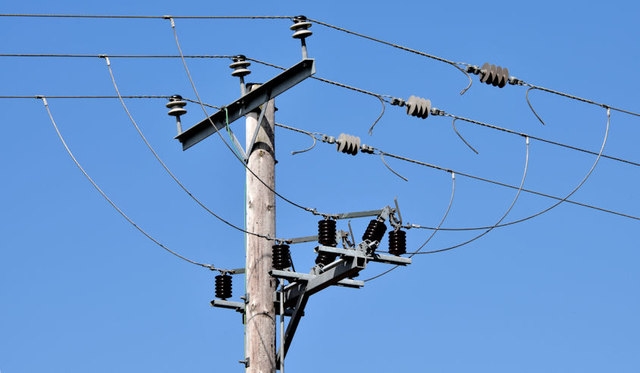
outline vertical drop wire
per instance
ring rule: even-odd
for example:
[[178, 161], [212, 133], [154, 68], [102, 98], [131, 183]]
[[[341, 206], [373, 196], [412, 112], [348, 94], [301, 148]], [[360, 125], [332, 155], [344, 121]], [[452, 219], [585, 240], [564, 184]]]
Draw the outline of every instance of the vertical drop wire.
[[[452, 187], [450, 199], [445, 213], [436, 228], [430, 235], [427, 239], [415, 252], [410, 254], [408, 258], [412, 258], [415, 255], [420, 252], [421, 249], [427, 245], [434, 236], [444, 222], [448, 215], [450, 211], [454, 197], [455, 193], [455, 173], [451, 172], [452, 182]], [[387, 274], [399, 267], [399, 265], [395, 265], [395, 266], [377, 275], [370, 278], [364, 280], [364, 282], [368, 282], [378, 278]]]
[[160, 157], [145, 136], [130, 112], [122, 97], [116, 82], [108, 56], [102, 55], [101, 57], [105, 59], [114, 88], [121, 104], [129, 119], [147, 147], [171, 178], [178, 184], [180, 188], [202, 208], [223, 223], [231, 227], [244, 233], [271, 240], [271, 239], [268, 235], [264, 235], [248, 231], [233, 224], [216, 214], [197, 198], [190, 191], [174, 174]]
[[482, 237], [490, 232], [500, 224], [507, 216], [515, 205], [523, 188], [526, 177], [528, 171], [530, 143], [529, 137], [526, 137], [526, 154], [524, 170], [520, 185], [514, 198], [509, 207], [499, 220], [492, 226], [480, 234], [462, 243], [449, 247], [442, 249], [435, 250], [423, 252], [415, 252], [415, 254], [429, 254], [442, 252], [452, 250], [468, 244]]
[[203, 264], [187, 258], [168, 248], [153, 237], [140, 227], [116, 205], [88, 174], [76, 158], [70, 149], [61, 133], [53, 117], [45, 96], [39, 96], [38, 98], [42, 99], [51, 122], [59, 138], [65, 149], [73, 161], [87, 179], [101, 195], [122, 217], [147, 238], [166, 251], [175, 256], [187, 262], [212, 270], [219, 270], [211, 264]]

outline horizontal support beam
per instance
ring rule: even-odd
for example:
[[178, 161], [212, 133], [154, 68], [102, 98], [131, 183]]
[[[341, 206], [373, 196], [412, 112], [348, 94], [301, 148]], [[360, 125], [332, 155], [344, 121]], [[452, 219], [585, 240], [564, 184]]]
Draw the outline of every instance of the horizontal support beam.
[[186, 150], [209, 136], [226, 127], [227, 123], [231, 123], [256, 109], [263, 104], [289, 89], [315, 73], [315, 60], [311, 59], [304, 59], [295, 65], [249, 92], [217, 112], [176, 136], [182, 145], [184, 150]]
[[[231, 309], [235, 310], [236, 312], [243, 313], [245, 312], [245, 304], [241, 302], [230, 301], [217, 299], [213, 299], [210, 303], [212, 307]], [[292, 316], [293, 311], [289, 309], [285, 309], [285, 316]], [[279, 309], [279, 301], [274, 301], [274, 305], [276, 309]]]
[[[308, 281], [312, 279], [316, 276], [311, 274], [288, 271], [276, 270], [272, 270], [271, 274], [273, 277], [285, 279], [291, 281]], [[348, 279], [344, 279], [339, 281], [334, 285], [345, 287], [356, 288], [360, 288], [364, 286], [364, 282], [355, 280]]]
[[290, 244], [294, 244], [310, 242], [314, 242], [318, 240], [318, 236], [316, 235], [314, 236], [309, 236], [293, 238], [284, 240], [286, 243]]
[[212, 307], [224, 308], [228, 309], [232, 309], [238, 312], [243, 313], [245, 312], [245, 304], [241, 302], [230, 301], [217, 299], [213, 299], [210, 303]]
[[367, 211], [355, 212], [343, 213], [334, 215], [332, 216], [336, 219], [344, 219], [359, 218], [363, 217], [376, 216], [380, 215], [383, 211], [383, 209], [378, 209], [380, 210], [371, 210]]
[[323, 246], [319, 246], [315, 248], [315, 252], [321, 252], [331, 254], [337, 254], [343, 256], [353, 257], [357, 257], [364, 256], [369, 261], [389, 264], [400, 265], [407, 265], [412, 263], [411, 258], [404, 257], [391, 255], [387, 255], [379, 254], [375, 253], [367, 255], [360, 250], [346, 249], [342, 249], [333, 247]]

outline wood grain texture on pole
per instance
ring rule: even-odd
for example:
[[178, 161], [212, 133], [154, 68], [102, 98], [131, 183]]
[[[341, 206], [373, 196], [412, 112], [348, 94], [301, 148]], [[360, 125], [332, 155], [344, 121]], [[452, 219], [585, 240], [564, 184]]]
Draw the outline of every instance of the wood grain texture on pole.
[[[274, 304], [274, 293], [276, 289], [276, 280], [269, 275], [272, 265], [272, 246], [274, 242], [251, 235], [246, 235], [246, 289], [248, 297], [246, 308], [246, 358], [250, 358], [246, 373], [273, 373], [276, 369], [275, 344], [276, 330], [276, 318]], [[267, 107], [263, 124], [260, 128], [253, 149], [249, 148], [255, 129], [259, 126], [257, 113], [253, 112], [246, 116], [246, 137], [248, 157], [248, 166], [258, 177], [275, 190], [274, 100], [272, 100], [262, 106]], [[246, 226], [248, 231], [255, 232], [275, 238], [275, 195], [247, 170], [246, 177]]]

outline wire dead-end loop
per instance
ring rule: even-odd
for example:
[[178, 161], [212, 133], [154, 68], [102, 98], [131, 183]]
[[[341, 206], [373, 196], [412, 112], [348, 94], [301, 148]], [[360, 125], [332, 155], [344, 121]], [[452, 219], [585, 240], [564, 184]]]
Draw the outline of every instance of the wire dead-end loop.
[[382, 112], [374, 122], [370, 128], [368, 132], [369, 135], [372, 135], [373, 130], [375, 126], [383, 116], [385, 112], [386, 108], [385, 102], [383, 98], [380, 96], [376, 96], [380, 101], [380, 102], [382, 105]]
[[409, 180], [401, 175], [390, 167], [387, 163], [384, 158], [384, 153], [382, 152], [380, 152], [380, 156], [383, 163], [387, 168], [387, 169], [400, 178], [408, 182]]
[[472, 79], [466, 70], [459, 66], [459, 64], [452, 64], [452, 65], [464, 74], [465, 74], [469, 81], [467, 87], [462, 90], [461, 89], [460, 95], [464, 95], [471, 87], [473, 82]]
[[472, 146], [467, 142], [457, 129], [455, 125], [455, 121], [459, 118], [453, 117], [452, 124], [452, 126], [455, 132], [458, 136], [464, 143], [466, 145], [474, 152], [477, 154], [479, 154], [479, 152]]
[[313, 143], [309, 148], [301, 150], [291, 152], [292, 155], [300, 154], [311, 150], [316, 146], [316, 138], [312, 134], [304, 133], [313, 139]]
[[546, 124], [537, 113], [533, 107], [530, 101], [529, 96], [529, 91], [539, 88], [532, 86], [528, 89], [527, 90], [525, 95], [527, 103], [529, 107], [538, 120], [544, 125], [546, 125]]

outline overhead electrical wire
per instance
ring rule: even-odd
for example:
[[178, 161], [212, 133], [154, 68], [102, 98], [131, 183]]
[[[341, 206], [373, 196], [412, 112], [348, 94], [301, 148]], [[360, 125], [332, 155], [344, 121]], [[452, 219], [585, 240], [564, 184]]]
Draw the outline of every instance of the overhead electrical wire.
[[[190, 83], [196, 96], [197, 100], [205, 115], [205, 116], [210, 122], [215, 131], [228, 149], [233, 153], [235, 157], [243, 166], [249, 172], [269, 190], [284, 201], [296, 207], [316, 215], [327, 217], [332, 215], [319, 212], [314, 208], [310, 208], [299, 204], [283, 196], [277, 192], [264, 181], [252, 170], [248, 166], [241, 157], [237, 155], [233, 149], [224, 138], [211, 119], [204, 105], [203, 104], [196, 87], [193, 79], [189, 70], [185, 59], [181, 58]], [[183, 56], [182, 48], [181, 48], [175, 25], [174, 18], [167, 18], [170, 20], [172, 29], [177, 47], [181, 56]]]
[[231, 20], [248, 19], [252, 19], [256, 20], [261, 19], [293, 19], [293, 16], [181, 16], [159, 15], [102, 15], [58, 14], [0, 14], [0, 17], [13, 17], [36, 18], [83, 18], [106, 19], [167, 19], [171, 18], [176, 19], [226, 19]]
[[[473, 65], [465, 62], [457, 62], [434, 55], [430, 54], [395, 43], [389, 42], [334, 25], [314, 19], [309, 18], [308, 21], [336, 30], [352, 35], [369, 40], [395, 48], [448, 64], [455, 67], [466, 75], [469, 80], [469, 85], [459, 93], [464, 94], [471, 86], [472, 80], [468, 73], [459, 66], [474, 67]], [[530, 89], [536, 89], [567, 98], [594, 105], [635, 116], [640, 117], [640, 113], [631, 111], [577, 96], [535, 85], [518, 79], [518, 85], [522, 85], [530, 87]]]
[[[437, 226], [439, 228], [444, 222], [450, 211], [453, 201], [455, 193], [455, 173], [451, 173], [452, 179], [452, 189], [450, 199], [448, 205], [444, 214]], [[415, 254], [421, 251], [421, 249], [425, 247], [435, 235], [438, 231], [437, 229], [432, 232], [426, 240], [415, 252], [410, 254], [409, 258], [413, 257]], [[364, 282], [368, 282], [374, 280], [383, 276], [391, 272], [400, 266], [396, 265], [391, 268], [379, 274], [364, 280]]]
[[[166, 19], [170, 20], [177, 19], [201, 19], [220, 20], [224, 19], [233, 20], [247, 19], [252, 20], [264, 19], [268, 20], [281, 19], [295, 20], [293, 16], [179, 16], [163, 15], [159, 16], [141, 15], [97, 15], [51, 14], [0, 14], [0, 17], [54, 18], [92, 18], [97, 19], [101, 18], [106, 19]], [[474, 65], [464, 62], [458, 62], [435, 55], [367, 35], [312, 18], [307, 18], [308, 21], [345, 33], [408, 52], [451, 65], [464, 74], [469, 79], [469, 85], [459, 93], [463, 94], [470, 88], [473, 82], [468, 72], [468, 68], [475, 68]], [[535, 89], [582, 102], [598, 106], [634, 116], [640, 117], [640, 113], [635, 112], [562, 92], [536, 85], [517, 79], [517, 85], [527, 86], [531, 89]], [[460, 66], [465, 66], [466, 70]]]
[[[507, 183], [454, 170], [433, 164], [394, 154], [386, 152], [375, 147], [371, 147], [375, 152], [371, 154], [382, 154], [385, 156], [426, 167], [450, 173], [452, 172], [459, 175], [472, 179], [504, 187], [516, 190], [519, 189], [518, 187]], [[588, 208], [622, 217], [640, 221], [640, 217], [604, 208], [589, 204], [571, 200], [567, 197], [563, 198], [526, 188], [522, 188], [523, 192], [579, 206]], [[439, 228], [439, 230], [477, 230], [490, 228], [490, 225], [485, 227], [463, 228]], [[302, 130], [296, 128], [294, 131], [304, 133], [307, 135], [313, 135], [314, 133]], [[323, 133], [321, 138], [316, 139], [321, 142], [326, 142], [325, 140], [328, 136]], [[415, 228], [434, 229], [436, 228], [421, 226], [415, 226]], [[285, 129], [294, 128], [288, 126], [279, 125]], [[595, 162], [589, 175], [590, 175], [597, 162]], [[497, 227], [506, 225], [506, 223], [498, 225]], [[606, 143], [606, 136], [603, 142]], [[608, 132], [608, 124], [607, 126], [607, 134]], [[583, 180], [582, 184], [587, 180]], [[604, 145], [601, 149], [603, 151]]]
[[129, 119], [147, 147], [156, 159], [167, 173], [189, 197], [193, 199], [197, 204], [210, 214], [223, 223], [230, 227], [247, 234], [263, 238], [267, 240], [275, 240], [279, 242], [281, 241], [280, 239], [268, 237], [270, 236], [249, 231], [231, 223], [214, 212], [190, 192], [168, 167], [160, 157], [145, 136], [130, 112], [121, 95], [114, 76], [110, 61], [108, 56], [104, 56], [109, 72], [111, 80], [120, 102]]
[[[597, 152], [564, 143], [547, 139], [522, 132], [512, 130], [488, 123], [444, 112], [439, 115], [462, 121], [499, 131], [532, 139], [549, 144], [597, 156]], [[387, 97], [391, 98], [392, 96], [380, 94], [338, 82], [314, 76], [310, 76], [312, 78], [333, 85], [350, 90], [375, 97], [379, 99], [383, 102], [383, 110], [374, 124], [378, 122], [384, 113], [384, 102], [388, 103], [392, 102]], [[104, 54], [0, 54], [0, 57], [51, 57], [80, 58], [101, 58]], [[107, 55], [111, 58], [180, 58], [180, 55]], [[635, 166], [640, 166], [640, 163], [618, 157], [602, 154], [601, 157]], [[218, 59], [231, 58], [234, 56], [228, 55], [184, 55], [184, 58], [209, 58]], [[118, 98], [118, 96], [46, 96], [50, 98]], [[282, 70], [287, 68], [257, 59], [247, 57], [246, 59], [260, 64]], [[171, 96], [165, 95], [157, 95], [155, 96], [121, 96], [124, 98], [163, 98], [167, 99]], [[456, 133], [471, 149], [477, 152], [462, 136], [453, 125]], [[34, 98], [34, 96], [0, 96], [0, 98]], [[194, 103], [200, 103], [196, 100], [193, 100], [183, 97], [184, 100]], [[204, 105], [217, 109], [221, 107], [208, 105]]]
[[63, 146], [73, 161], [83, 174], [93, 186], [108, 203], [128, 222], [142, 234], [161, 248], [171, 254], [189, 263], [215, 271], [226, 271], [213, 266], [215, 265], [201, 263], [188, 258], [170, 249], [153, 237], [139, 226], [115, 204], [115, 202], [107, 196], [107, 195], [89, 175], [81, 165], [67, 144], [58, 127], [54, 119], [45, 96], [38, 96], [43, 102], [50, 120]]
[[[476, 236], [461, 243], [445, 248], [441, 249], [422, 252], [419, 249], [415, 252], [411, 253], [412, 255], [423, 254], [429, 254], [448, 251], [464, 246], [473, 242], [487, 234], [497, 227], [498, 227], [511, 211], [515, 205], [518, 199], [523, 188], [526, 177], [528, 170], [530, 147], [530, 143], [529, 138], [526, 138], [526, 154], [524, 170], [520, 185], [512, 202], [509, 207], [497, 222], [492, 226], [487, 229], [483, 232]], [[434, 230], [435, 233], [438, 230]]]

